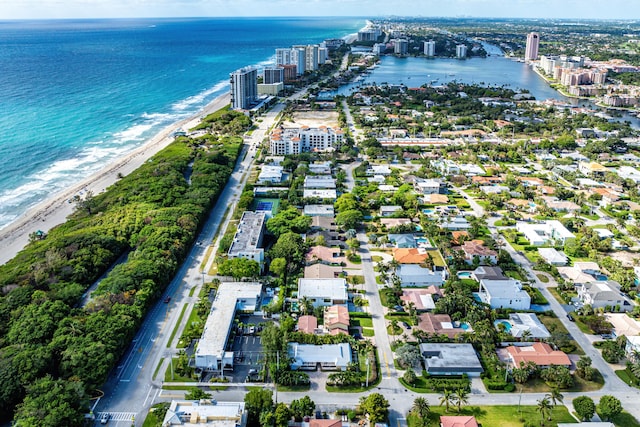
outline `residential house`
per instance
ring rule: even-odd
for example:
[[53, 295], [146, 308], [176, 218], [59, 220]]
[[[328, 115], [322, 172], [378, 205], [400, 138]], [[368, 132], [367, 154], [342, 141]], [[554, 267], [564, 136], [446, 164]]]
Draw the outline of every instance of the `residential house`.
[[427, 288], [413, 289], [403, 289], [400, 298], [405, 304], [412, 303], [415, 309], [420, 312], [435, 309], [435, 301], [442, 296], [442, 294], [439, 288], [435, 286], [431, 286]]
[[336, 419], [311, 419], [307, 422], [303, 421], [300, 425], [300, 427], [343, 427], [342, 420]]
[[419, 315], [419, 323], [415, 328], [419, 329], [431, 335], [445, 335], [450, 338], [454, 338], [458, 335], [467, 331], [469, 329], [464, 330], [458, 322], [453, 322], [448, 314], [435, 314], [428, 312]]
[[488, 195], [488, 194], [492, 194], [509, 193], [510, 191], [509, 187], [498, 185], [490, 185], [488, 186], [480, 186], [479, 189], [482, 192]]
[[412, 234], [389, 234], [388, 237], [389, 242], [397, 248], [417, 248], [417, 242], [415, 236]]
[[472, 264], [477, 257], [480, 263], [489, 264], [496, 264], [498, 253], [484, 245], [483, 240], [473, 240], [469, 241], [465, 241], [460, 247], [464, 254], [465, 262], [470, 265]]
[[346, 304], [347, 300], [347, 287], [345, 278], [327, 279], [316, 279], [300, 278], [298, 281], [298, 293], [297, 295], [299, 300], [306, 298], [311, 301], [314, 307], [337, 305], [338, 304]]
[[304, 181], [303, 185], [304, 189], [336, 189], [336, 180], [330, 176], [322, 175], [316, 176], [306, 175]]
[[553, 245], [563, 245], [569, 240], [575, 238], [575, 235], [572, 233], [557, 220], [551, 220], [540, 223], [517, 222], [516, 227], [517, 231], [523, 233], [525, 237], [533, 246]]
[[578, 169], [582, 174], [586, 176], [602, 178], [607, 173], [608, 169], [602, 165], [596, 162], [579, 162]]
[[564, 253], [560, 252], [553, 248], [538, 248], [538, 252], [541, 258], [543, 258], [548, 264], [556, 266], [562, 266], [566, 265], [568, 261], [568, 257]]
[[616, 289], [611, 285], [609, 281], [595, 281], [593, 282], [585, 283], [578, 287], [578, 298], [582, 303], [591, 305], [594, 309], [603, 308], [607, 308], [612, 311], [629, 311], [633, 309], [633, 304]]
[[477, 421], [474, 416], [440, 416], [440, 427], [478, 427], [479, 425]]
[[260, 173], [258, 177], [257, 184], [277, 184], [282, 182], [283, 174], [283, 166], [263, 165], [260, 169]]
[[349, 313], [347, 307], [343, 305], [334, 305], [325, 308], [324, 317], [324, 327], [328, 330], [330, 334], [335, 335], [342, 333], [348, 335], [349, 331]]
[[306, 256], [306, 261], [307, 265], [319, 262], [334, 265], [338, 265], [345, 261], [345, 258], [341, 256], [341, 248], [331, 248], [323, 246], [312, 246]]
[[550, 337], [550, 333], [543, 323], [538, 318], [535, 313], [509, 313], [509, 320], [498, 320], [497, 323], [504, 322], [510, 326], [506, 326], [506, 331], [516, 338], [520, 338], [527, 334], [528, 334], [530, 338], [539, 339], [546, 339]]
[[390, 217], [396, 214], [397, 213], [402, 212], [403, 208], [400, 206], [395, 205], [393, 206], [381, 206], [379, 210], [379, 215], [382, 217]]
[[330, 279], [337, 278], [344, 272], [342, 267], [326, 265], [326, 264], [317, 263], [312, 265], [304, 267], [304, 277], [311, 279]]
[[575, 203], [571, 201], [564, 200], [560, 200], [556, 197], [541, 197], [545, 201], [545, 205], [551, 209], [556, 212], [568, 212], [572, 213], [575, 212], [580, 211], [581, 207]]
[[414, 189], [418, 194], [425, 195], [438, 194], [442, 194], [446, 192], [446, 183], [442, 181], [434, 179], [420, 179], [415, 181], [414, 185]]
[[397, 275], [401, 278], [402, 287], [417, 287], [442, 286], [447, 277], [446, 269], [443, 267], [436, 266], [432, 269], [422, 267], [418, 264], [401, 264], [397, 270]]
[[312, 217], [316, 216], [320, 217], [324, 217], [333, 218], [335, 214], [334, 206], [329, 204], [320, 204], [316, 205], [314, 204], [304, 205], [304, 215]]
[[446, 229], [452, 231], [465, 231], [471, 228], [470, 224], [464, 216], [457, 216], [457, 217], [443, 221], [440, 228]]
[[381, 218], [380, 221], [381, 225], [382, 225], [388, 229], [398, 226], [403, 225], [407, 225], [412, 224], [411, 220], [407, 218]]
[[423, 264], [429, 257], [433, 258], [432, 252], [424, 248], [398, 248], [393, 250], [393, 256], [396, 261], [401, 264]]
[[428, 195], [424, 195], [422, 199], [425, 204], [445, 204], [449, 203], [449, 199], [447, 195], [441, 194], [426, 194]]
[[346, 343], [322, 345], [315, 345], [301, 344], [294, 342], [288, 344], [288, 357], [292, 360], [291, 365], [291, 370], [315, 370], [319, 368], [323, 370], [337, 370], [346, 371], [347, 367], [352, 361], [352, 352], [350, 344]]
[[327, 161], [325, 162], [319, 162], [309, 163], [308, 168], [310, 173], [316, 175], [330, 175], [331, 173], [331, 162]]
[[553, 350], [549, 344], [540, 342], [536, 342], [530, 346], [510, 346], [506, 348], [511, 364], [515, 367], [520, 367], [521, 363], [527, 364], [529, 362], [533, 362], [539, 367], [547, 367], [553, 365], [571, 367], [571, 362], [567, 354], [559, 350]]
[[391, 169], [386, 165], [370, 165], [367, 169], [365, 173], [370, 176], [377, 175], [387, 176], [391, 175]]
[[632, 358], [640, 356], [640, 336], [627, 336], [626, 339], [627, 339], [625, 347], [625, 352], [627, 356]]
[[630, 180], [637, 184], [640, 183], [640, 171], [632, 167], [628, 166], [622, 166], [618, 168], [617, 173], [620, 177], [626, 180]]
[[601, 202], [604, 206], [608, 206], [620, 200], [621, 194], [608, 188], [595, 188], [591, 190], [592, 193], [600, 195], [602, 197]]
[[298, 318], [297, 327], [297, 331], [300, 332], [310, 334], [316, 334], [321, 331], [318, 327], [318, 320], [315, 316], [311, 315], [303, 315]]
[[461, 375], [466, 374], [471, 377], [477, 377], [483, 372], [483, 368], [473, 347], [472, 344], [444, 343], [423, 343], [419, 345], [426, 371], [431, 375]]
[[479, 282], [484, 279], [495, 280], [507, 280], [508, 278], [503, 272], [502, 268], [495, 266], [480, 266], [473, 270], [470, 276], [474, 279]]
[[479, 296], [484, 303], [489, 304], [491, 308], [510, 308], [516, 310], [530, 310], [531, 298], [527, 292], [522, 289], [522, 285], [520, 281], [511, 278], [506, 280], [500, 280], [482, 279], [480, 282]]
[[557, 427], [616, 427], [614, 423], [610, 422], [581, 422], [579, 423], [559, 423], [558, 422]]
[[166, 412], [162, 421], [162, 427], [181, 426], [202, 427], [215, 425], [217, 427], [243, 427], [247, 426], [248, 415], [246, 411], [244, 402], [219, 402], [209, 399], [182, 401], [172, 400]]

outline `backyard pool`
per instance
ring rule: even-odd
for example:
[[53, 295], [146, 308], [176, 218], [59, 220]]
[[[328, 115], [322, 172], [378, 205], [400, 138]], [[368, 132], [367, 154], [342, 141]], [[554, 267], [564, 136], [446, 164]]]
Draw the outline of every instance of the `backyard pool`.
[[501, 324], [504, 325], [505, 330], [506, 332], [510, 332], [512, 327], [511, 323], [505, 320], [498, 320], [494, 322], [496, 327]]
[[423, 214], [430, 215], [434, 213], [434, 210], [432, 209], [424, 209], [422, 210]]
[[467, 271], [462, 271], [457, 273], [458, 277], [458, 278], [463, 279], [470, 279], [471, 277], [471, 272]]

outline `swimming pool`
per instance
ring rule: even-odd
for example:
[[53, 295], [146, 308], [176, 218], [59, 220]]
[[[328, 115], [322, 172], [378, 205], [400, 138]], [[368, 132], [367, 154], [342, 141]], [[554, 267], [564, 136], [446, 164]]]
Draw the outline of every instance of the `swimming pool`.
[[506, 332], [510, 332], [512, 327], [511, 323], [505, 320], [498, 320], [495, 323], [496, 328], [497, 326], [501, 324], [505, 326], [504, 327]]
[[471, 272], [466, 271], [462, 271], [457, 273], [458, 278], [465, 279], [467, 279], [471, 278]]
[[433, 209], [424, 209], [422, 210], [423, 214], [429, 215], [435, 212], [434, 211]]

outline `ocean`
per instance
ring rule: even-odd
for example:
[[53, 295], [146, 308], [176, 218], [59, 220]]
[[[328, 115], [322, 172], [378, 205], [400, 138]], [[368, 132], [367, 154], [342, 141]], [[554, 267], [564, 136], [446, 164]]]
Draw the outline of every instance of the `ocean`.
[[328, 38], [340, 38], [356, 32], [366, 24], [363, 18], [252, 18], [0, 21], [0, 228], [5, 227], [33, 206], [96, 172], [111, 162], [143, 144], [165, 127], [194, 114], [228, 89], [229, 72], [247, 65], [264, 65], [272, 62], [275, 48], [301, 44], [319, 43]]

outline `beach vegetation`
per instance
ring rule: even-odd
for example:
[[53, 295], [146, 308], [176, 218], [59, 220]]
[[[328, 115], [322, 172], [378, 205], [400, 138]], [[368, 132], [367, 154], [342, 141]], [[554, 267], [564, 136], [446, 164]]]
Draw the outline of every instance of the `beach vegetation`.
[[[149, 308], [158, 300], [185, 258], [202, 224], [224, 187], [236, 161], [242, 142], [242, 137], [230, 135], [195, 144], [187, 137], [179, 138], [132, 173], [119, 179], [103, 193], [89, 195], [78, 200], [75, 211], [66, 222], [52, 229], [42, 238], [34, 239], [14, 258], [0, 268], [0, 421], [14, 420], [18, 425], [74, 426], [83, 424], [82, 414], [88, 411], [86, 396], [101, 386], [130, 343]], [[228, 111], [209, 123], [221, 133], [226, 129], [246, 127], [245, 119]], [[97, 281], [95, 289], [83, 299], [83, 295]]]

